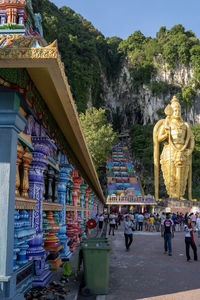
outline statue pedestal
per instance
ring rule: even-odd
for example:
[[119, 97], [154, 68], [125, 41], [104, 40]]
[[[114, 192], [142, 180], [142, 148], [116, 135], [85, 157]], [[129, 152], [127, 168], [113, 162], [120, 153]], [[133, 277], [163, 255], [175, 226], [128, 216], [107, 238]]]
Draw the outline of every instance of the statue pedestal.
[[190, 213], [191, 211], [195, 212], [199, 210], [200, 206], [200, 205], [198, 202], [190, 200], [186, 200], [170, 199], [166, 199], [162, 201], [163, 207], [164, 208], [166, 212], [174, 213], [181, 212], [185, 214], [186, 212]]

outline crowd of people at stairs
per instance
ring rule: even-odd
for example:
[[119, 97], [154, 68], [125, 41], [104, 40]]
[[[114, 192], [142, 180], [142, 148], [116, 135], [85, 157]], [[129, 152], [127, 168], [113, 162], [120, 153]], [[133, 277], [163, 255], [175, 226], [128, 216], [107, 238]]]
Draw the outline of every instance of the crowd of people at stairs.
[[174, 232], [180, 232], [185, 231], [185, 244], [187, 261], [191, 261], [190, 252], [190, 248], [192, 248], [194, 256], [194, 260], [197, 261], [197, 248], [194, 239], [194, 232], [198, 232], [198, 238], [200, 238], [200, 213], [193, 213], [189, 214], [177, 213], [170, 214], [170, 213], [153, 214], [145, 213], [130, 213], [124, 214], [112, 212], [109, 214], [102, 214], [97, 217], [99, 226], [99, 230], [102, 230], [103, 224], [105, 222], [109, 223], [109, 229], [108, 234], [115, 236], [115, 230], [120, 226], [122, 221], [124, 221], [124, 228], [125, 246], [127, 251], [129, 250], [131, 245], [133, 241], [133, 231], [154, 232], [161, 232], [161, 235], [164, 239], [164, 254], [169, 254], [167, 255], [172, 256], [172, 238], [174, 238]]

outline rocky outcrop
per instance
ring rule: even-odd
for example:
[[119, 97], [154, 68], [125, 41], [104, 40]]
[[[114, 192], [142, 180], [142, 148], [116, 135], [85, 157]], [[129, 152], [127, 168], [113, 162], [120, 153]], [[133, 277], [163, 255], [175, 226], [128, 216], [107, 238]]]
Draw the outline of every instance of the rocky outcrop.
[[[152, 124], [163, 116], [164, 109], [175, 93], [181, 90], [182, 87], [189, 84], [193, 75], [193, 71], [191, 67], [180, 64], [171, 71], [163, 62], [156, 62], [157, 68], [157, 72], [151, 80], [151, 83], [156, 82], [165, 82], [170, 85], [174, 86], [173, 90], [170, 89], [165, 93], [157, 95], [151, 90], [150, 85], [143, 84], [139, 89], [138, 92], [134, 92], [132, 78], [129, 69], [129, 63], [127, 59], [123, 66], [120, 74], [117, 80], [111, 84], [106, 81], [105, 77], [103, 78], [104, 84], [104, 107], [108, 113], [108, 117], [117, 129], [125, 129], [129, 128], [131, 124], [139, 123], [144, 125], [148, 124]], [[198, 93], [192, 103], [190, 110], [186, 113], [185, 109], [183, 109], [183, 118], [191, 123], [200, 123], [200, 93]]]

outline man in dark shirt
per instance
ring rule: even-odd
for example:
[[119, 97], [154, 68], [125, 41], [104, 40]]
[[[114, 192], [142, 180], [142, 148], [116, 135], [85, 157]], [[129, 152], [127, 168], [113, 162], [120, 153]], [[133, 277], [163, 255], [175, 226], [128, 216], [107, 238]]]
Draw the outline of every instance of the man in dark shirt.
[[172, 256], [172, 246], [171, 241], [173, 236], [174, 238], [174, 224], [169, 213], [167, 213], [166, 216], [166, 218], [162, 221], [161, 226], [161, 236], [164, 237], [164, 245], [165, 255], [168, 251], [168, 255], [171, 256]]

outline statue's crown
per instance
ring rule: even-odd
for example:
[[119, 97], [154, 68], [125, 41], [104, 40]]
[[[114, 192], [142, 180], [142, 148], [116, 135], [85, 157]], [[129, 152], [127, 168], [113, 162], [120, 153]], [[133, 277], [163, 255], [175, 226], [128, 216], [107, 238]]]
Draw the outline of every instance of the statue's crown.
[[175, 97], [177, 96], [173, 96], [173, 99], [171, 101], [171, 105], [175, 104], [176, 103], [180, 105], [179, 100]]

